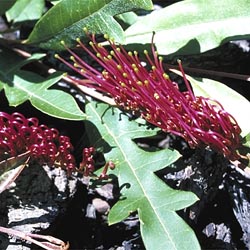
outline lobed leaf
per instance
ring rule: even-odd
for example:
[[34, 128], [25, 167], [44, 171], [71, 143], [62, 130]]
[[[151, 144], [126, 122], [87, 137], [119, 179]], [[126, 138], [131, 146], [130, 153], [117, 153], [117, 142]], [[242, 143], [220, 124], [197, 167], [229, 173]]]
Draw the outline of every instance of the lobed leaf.
[[42, 54], [36, 55], [35, 54], [30, 58], [25, 60], [18, 56], [14, 52], [4, 49], [0, 53], [0, 91], [4, 90], [10, 106], [17, 106], [29, 100], [34, 107], [47, 114], [58, 118], [74, 120], [82, 120], [86, 118], [85, 114], [80, 110], [74, 98], [69, 94], [63, 91], [52, 89], [47, 89], [50, 87], [61, 79], [63, 74], [59, 72], [53, 74], [47, 78], [45, 78], [35, 73], [18, 69], [23, 65], [39, 58], [41, 58]]
[[40, 47], [48, 49], [64, 49], [64, 47], [60, 45], [60, 41], [63, 39], [68, 46], [73, 46], [75, 43], [75, 39], [79, 37], [83, 39], [84, 35], [83, 28], [86, 27], [92, 32], [101, 34], [105, 33], [119, 42], [124, 42], [124, 32], [120, 25], [114, 18], [113, 16], [139, 8], [152, 9], [152, 4], [151, 0], [106, 0], [62, 0], [54, 6], [38, 21], [28, 39], [26, 43], [39, 44]]
[[214, 48], [229, 40], [244, 39], [250, 39], [250, 26], [245, 24], [250, 23], [250, 6], [248, 0], [219, 0], [221, 1], [213, 0], [208, 1], [204, 0], [187, 0], [176, 3], [157, 11], [155, 11], [148, 15], [139, 19], [136, 23], [129, 27], [125, 32], [126, 44], [137, 43], [150, 43], [152, 38], [152, 33], [155, 32], [154, 42], [159, 54], [170, 54], [174, 53], [179, 54], [197, 54]]
[[111, 109], [108, 105], [102, 104], [89, 103], [86, 107], [86, 112], [92, 122], [86, 122], [86, 130], [92, 145], [97, 148], [103, 148], [106, 160], [112, 160], [116, 166], [110, 173], [115, 174], [118, 178], [119, 184], [121, 188], [121, 198], [112, 208], [108, 216], [109, 224], [113, 224], [121, 221], [128, 217], [130, 213], [137, 211], [139, 216], [142, 237], [147, 250], [154, 249], [157, 245], [157, 249], [181, 249], [200, 249], [199, 244], [191, 228], [177, 215], [175, 211], [182, 209], [192, 204], [197, 201], [197, 197], [192, 193], [172, 189], [153, 173], [169, 165], [178, 159], [180, 155], [177, 151], [169, 149], [160, 150], [152, 152], [143, 150], [137, 146], [133, 139], [138, 138], [151, 136], [155, 134], [155, 130], [139, 124], [135, 121], [131, 121], [117, 109]]

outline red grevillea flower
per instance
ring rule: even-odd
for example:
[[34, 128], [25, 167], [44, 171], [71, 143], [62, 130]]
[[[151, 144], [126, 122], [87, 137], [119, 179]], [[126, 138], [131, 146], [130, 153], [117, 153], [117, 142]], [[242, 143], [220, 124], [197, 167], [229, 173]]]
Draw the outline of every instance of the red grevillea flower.
[[4, 112], [0, 112], [0, 159], [4, 160], [8, 158], [13, 157], [26, 152], [30, 152], [30, 157], [31, 161], [36, 161], [42, 164], [54, 165], [57, 166], [57, 165], [70, 171], [75, 170], [75, 157], [71, 154], [73, 147], [68, 136], [59, 135], [59, 131], [54, 128], [50, 128], [43, 124], [39, 125], [38, 119], [34, 117], [30, 118], [25, 118], [22, 114], [18, 113], [8, 114]]
[[[4, 112], [0, 112], [0, 162], [9, 158], [14, 157], [24, 153], [29, 153], [30, 161], [34, 161], [40, 164], [47, 164], [51, 166], [58, 166], [66, 170], [70, 173], [76, 171], [84, 174], [84, 176], [90, 176], [95, 170], [95, 163], [93, 157], [95, 151], [95, 147], [84, 148], [82, 154], [82, 161], [79, 167], [76, 167], [76, 162], [74, 157], [72, 154], [73, 148], [69, 137], [62, 135], [54, 128], [50, 128], [42, 124], [39, 125], [39, 121], [36, 117], [28, 118], [19, 113], [8, 114]], [[99, 178], [108, 178], [107, 174], [108, 168], [113, 169], [115, 164], [109, 162], [104, 167], [104, 169]]]
[[77, 83], [93, 88], [114, 98], [117, 105], [124, 110], [140, 113], [142, 117], [152, 124], [160, 128], [164, 131], [169, 132], [182, 137], [188, 142], [191, 147], [204, 147], [208, 146], [232, 160], [238, 159], [237, 149], [241, 146], [240, 135], [241, 130], [234, 117], [224, 110], [222, 106], [218, 101], [203, 97], [194, 95], [184, 73], [180, 61], [179, 64], [187, 90], [183, 92], [180, 91], [177, 83], [173, 82], [165, 72], [162, 63], [162, 57], [159, 57], [152, 44], [152, 59], [145, 50], [144, 52], [148, 64], [152, 68], [148, 69], [142, 65], [137, 52], [126, 52], [122, 46], [115, 44], [112, 39], [107, 39], [112, 49], [110, 52], [100, 44], [96, 42], [95, 35], [89, 35], [91, 50], [77, 38], [78, 46], [88, 53], [91, 57], [97, 61], [104, 70], [100, 72], [82, 60], [74, 51], [70, 49], [62, 42], [65, 47], [70, 53], [73, 64], [71, 64], [58, 55], [55, 56], [72, 69], [91, 81], [85, 81], [77, 79], [72, 79]]

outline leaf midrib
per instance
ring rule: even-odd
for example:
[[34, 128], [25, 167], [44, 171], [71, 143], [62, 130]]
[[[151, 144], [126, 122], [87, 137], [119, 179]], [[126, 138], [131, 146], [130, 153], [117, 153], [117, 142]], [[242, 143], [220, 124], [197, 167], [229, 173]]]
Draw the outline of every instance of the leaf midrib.
[[[136, 180], [140, 187], [144, 196], [148, 202], [152, 209], [151, 211], [155, 211], [154, 212], [163, 229], [166, 233], [168, 236], [168, 237], [174, 248], [175, 249], [177, 250], [176, 244], [174, 242], [168, 231], [165, 227], [161, 220], [159, 214], [158, 216], [157, 210], [153, 205], [149, 197], [147, 196], [143, 186], [139, 180], [139, 179], [130, 162], [127, 158], [125, 152], [117, 139], [117, 138], [111, 131], [105, 122], [104, 124], [103, 124], [107, 131], [109, 135], [111, 135], [123, 156], [124, 160], [129, 166], [134, 175]], [[91, 107], [91, 108], [94, 112], [100, 121], [101, 121], [98, 114], [95, 109], [92, 108], [92, 104]], [[154, 174], [153, 172], [152, 174]]]

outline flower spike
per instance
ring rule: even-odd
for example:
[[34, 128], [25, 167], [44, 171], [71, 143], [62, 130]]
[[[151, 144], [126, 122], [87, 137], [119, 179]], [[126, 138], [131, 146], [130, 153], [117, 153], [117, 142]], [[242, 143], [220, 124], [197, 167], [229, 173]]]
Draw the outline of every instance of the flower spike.
[[152, 41], [152, 57], [150, 57], [148, 51], [143, 51], [147, 62], [151, 69], [147, 69], [140, 60], [138, 52], [127, 52], [121, 45], [117, 45], [112, 39], [108, 39], [111, 50], [110, 52], [100, 44], [96, 42], [95, 35], [86, 33], [90, 40], [90, 49], [77, 38], [78, 46], [88, 53], [104, 70], [101, 72], [95, 69], [84, 61], [71, 49], [64, 45], [74, 59], [72, 64], [57, 55], [56, 57], [75, 71], [81, 76], [90, 80], [89, 82], [79, 79], [73, 79], [75, 83], [89, 87], [101, 92], [112, 97], [119, 108], [134, 113], [139, 114], [150, 123], [160, 128], [164, 131], [169, 132], [182, 137], [188, 142], [191, 147], [209, 147], [222, 154], [230, 160], [235, 160], [239, 158], [237, 151], [241, 144], [240, 136], [241, 130], [235, 119], [226, 111], [218, 101], [200, 96], [195, 96], [186, 77], [180, 61], [178, 62], [187, 90], [182, 92], [180, 90], [177, 83], [173, 82], [164, 70], [162, 59], [155, 50]]

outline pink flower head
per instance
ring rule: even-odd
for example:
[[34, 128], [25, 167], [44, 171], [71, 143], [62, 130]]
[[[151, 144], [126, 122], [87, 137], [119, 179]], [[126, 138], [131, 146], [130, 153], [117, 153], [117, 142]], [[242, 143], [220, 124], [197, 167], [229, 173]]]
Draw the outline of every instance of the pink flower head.
[[111, 96], [119, 107], [124, 110], [138, 113], [150, 123], [160, 128], [164, 131], [169, 132], [182, 137], [188, 142], [191, 147], [204, 147], [208, 146], [232, 160], [238, 159], [237, 149], [241, 146], [240, 137], [241, 130], [236, 121], [222, 106], [218, 101], [200, 96], [195, 96], [192, 91], [189, 83], [186, 78], [180, 62], [179, 65], [187, 90], [183, 92], [180, 91], [177, 83], [173, 82], [165, 72], [162, 63], [162, 57], [159, 57], [152, 44], [152, 59], [145, 50], [144, 52], [148, 65], [151, 66], [149, 70], [143, 66], [136, 51], [132, 52], [128, 52], [120, 45], [116, 45], [113, 40], [106, 37], [112, 50], [109, 51], [96, 41], [94, 34], [90, 35], [86, 32], [90, 39], [91, 50], [77, 38], [78, 46], [88, 53], [104, 70], [101, 72], [84, 62], [74, 51], [70, 49], [62, 42], [71, 55], [72, 64], [57, 55], [60, 60], [82, 76], [91, 81], [85, 81], [78, 79], [73, 79], [76, 83], [84, 85]]

